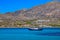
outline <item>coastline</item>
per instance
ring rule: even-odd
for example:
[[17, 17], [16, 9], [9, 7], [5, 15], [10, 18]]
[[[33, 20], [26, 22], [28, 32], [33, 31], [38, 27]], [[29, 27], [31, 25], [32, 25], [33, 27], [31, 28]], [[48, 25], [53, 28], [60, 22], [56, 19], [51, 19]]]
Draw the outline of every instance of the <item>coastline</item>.
[[[0, 27], [0, 29], [29, 29], [31, 27], [26, 28], [28, 27], [25, 28], [15, 27]], [[41, 27], [39, 28], [46, 29], [60, 29], [60, 27]]]

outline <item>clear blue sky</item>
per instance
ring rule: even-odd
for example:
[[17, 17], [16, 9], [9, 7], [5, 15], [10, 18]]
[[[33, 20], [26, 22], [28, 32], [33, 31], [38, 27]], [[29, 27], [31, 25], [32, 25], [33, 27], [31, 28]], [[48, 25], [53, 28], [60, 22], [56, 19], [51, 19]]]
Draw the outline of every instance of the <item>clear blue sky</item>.
[[0, 0], [0, 12], [3, 13], [8, 12], [12, 12], [18, 10], [20, 10], [24, 8], [30, 8], [37, 5], [42, 4], [44, 4], [51, 1], [52, 0]]

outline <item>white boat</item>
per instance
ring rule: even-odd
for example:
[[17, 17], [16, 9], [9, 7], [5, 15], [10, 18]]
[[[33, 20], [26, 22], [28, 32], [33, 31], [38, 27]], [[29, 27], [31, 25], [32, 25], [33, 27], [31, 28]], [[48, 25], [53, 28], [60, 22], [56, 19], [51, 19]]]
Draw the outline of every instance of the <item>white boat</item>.
[[42, 28], [29, 28], [29, 30], [36, 30], [34, 31], [42, 30]]

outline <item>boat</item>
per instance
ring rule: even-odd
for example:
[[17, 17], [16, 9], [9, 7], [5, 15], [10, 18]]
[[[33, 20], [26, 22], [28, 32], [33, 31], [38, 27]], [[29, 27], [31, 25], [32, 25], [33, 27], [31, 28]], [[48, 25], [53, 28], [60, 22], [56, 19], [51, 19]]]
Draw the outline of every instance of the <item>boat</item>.
[[43, 29], [41, 28], [29, 28], [28, 30], [35, 31], [39, 31]]

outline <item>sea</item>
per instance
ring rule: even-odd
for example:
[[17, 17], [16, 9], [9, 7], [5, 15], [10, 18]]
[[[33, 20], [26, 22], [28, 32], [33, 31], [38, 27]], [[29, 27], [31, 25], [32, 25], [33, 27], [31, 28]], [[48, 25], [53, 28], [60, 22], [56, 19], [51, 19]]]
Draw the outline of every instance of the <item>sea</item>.
[[0, 40], [60, 40], [60, 28], [42, 28], [42, 30], [41, 30], [35, 31], [37, 30], [33, 31], [35, 30], [30, 30], [27, 28], [0, 28]]

